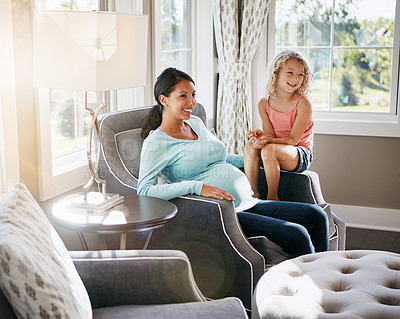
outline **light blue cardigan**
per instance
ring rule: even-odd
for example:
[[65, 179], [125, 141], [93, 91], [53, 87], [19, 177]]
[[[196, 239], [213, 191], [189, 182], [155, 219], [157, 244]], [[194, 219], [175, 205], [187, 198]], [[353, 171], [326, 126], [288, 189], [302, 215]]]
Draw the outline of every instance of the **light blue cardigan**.
[[[193, 115], [186, 122], [198, 136], [198, 140], [182, 140], [171, 137], [158, 129], [151, 131], [149, 135], [145, 140], [142, 148], [138, 187], [137, 191], [139, 195], [147, 195], [168, 200], [182, 195], [193, 194], [200, 195], [204, 183], [214, 185], [223, 189], [230, 193], [235, 199], [234, 203], [237, 211], [248, 209], [256, 204], [257, 200], [252, 197], [253, 193], [250, 184], [242, 171], [237, 168], [243, 167], [243, 155], [227, 155], [226, 149], [223, 143], [214, 136], [205, 126], [201, 119]], [[164, 184], [157, 183], [160, 175], [166, 180]]]

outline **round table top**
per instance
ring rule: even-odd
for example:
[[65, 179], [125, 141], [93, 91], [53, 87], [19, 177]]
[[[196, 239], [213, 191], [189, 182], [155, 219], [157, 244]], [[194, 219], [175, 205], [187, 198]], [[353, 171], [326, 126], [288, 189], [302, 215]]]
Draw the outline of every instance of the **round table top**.
[[138, 195], [124, 195], [124, 201], [120, 204], [102, 212], [92, 212], [87, 209], [71, 206], [71, 202], [76, 195], [72, 195], [53, 204], [51, 211], [51, 217], [57, 225], [74, 231], [105, 234], [127, 232], [143, 231], [156, 228], [162, 225], [177, 215], [177, 206], [168, 201], [153, 197]]

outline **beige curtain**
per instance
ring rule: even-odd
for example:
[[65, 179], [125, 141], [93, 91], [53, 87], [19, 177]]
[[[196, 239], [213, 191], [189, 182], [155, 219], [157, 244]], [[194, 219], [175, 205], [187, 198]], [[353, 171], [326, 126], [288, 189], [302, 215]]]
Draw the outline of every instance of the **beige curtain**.
[[269, 0], [215, 0], [214, 15], [214, 25], [216, 40], [218, 59], [219, 75], [217, 109], [217, 136], [226, 146], [229, 153], [243, 153], [245, 143], [247, 139], [247, 132], [252, 126], [251, 114], [252, 110], [251, 87], [251, 63], [258, 45], [267, 17]]

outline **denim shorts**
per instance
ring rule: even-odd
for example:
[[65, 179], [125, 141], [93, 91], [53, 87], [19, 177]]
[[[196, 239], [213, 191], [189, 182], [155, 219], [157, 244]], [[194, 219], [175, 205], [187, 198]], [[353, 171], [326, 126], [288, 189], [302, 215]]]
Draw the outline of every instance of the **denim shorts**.
[[302, 172], [308, 169], [310, 166], [312, 162], [313, 156], [312, 152], [310, 151], [306, 148], [302, 146], [294, 146], [297, 148], [299, 156], [299, 164], [297, 169], [293, 170], [293, 172]]

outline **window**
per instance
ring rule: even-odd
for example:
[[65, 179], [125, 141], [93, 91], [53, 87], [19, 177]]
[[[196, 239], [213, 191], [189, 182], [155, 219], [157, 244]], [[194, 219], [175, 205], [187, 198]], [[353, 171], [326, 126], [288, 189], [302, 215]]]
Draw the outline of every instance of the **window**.
[[217, 80], [216, 51], [213, 39], [214, 34], [213, 27], [213, 0], [153, 0], [153, 33], [152, 37], [153, 41], [153, 84], [162, 70], [169, 66], [176, 67], [190, 74], [196, 83], [196, 91], [197, 101], [201, 103], [206, 108], [209, 128], [214, 125], [214, 115], [216, 100], [216, 84]]
[[[87, 161], [88, 129], [91, 118], [90, 113], [84, 110], [83, 96], [84, 92], [80, 91], [40, 88], [38, 92], [38, 108], [40, 149], [39, 154], [39, 168], [40, 200], [45, 200], [65, 191], [82, 185], [89, 180], [89, 175]], [[103, 9], [123, 13], [142, 13], [142, 0], [117, 0], [113, 1], [101, 0], [35, 0], [36, 8], [47, 10], [65, 10], [88, 11]], [[106, 93], [107, 99], [106, 107], [102, 110], [102, 113], [143, 105], [143, 88], [126, 89], [109, 91]], [[102, 102], [102, 92], [88, 92], [88, 106], [94, 109]]]
[[190, 74], [192, 73], [192, 36], [191, 31], [192, 21], [191, 0], [155, 0], [155, 28], [157, 28], [155, 41], [157, 42], [155, 58], [156, 66], [156, 75], [160, 74], [162, 70], [168, 67], [176, 67]]
[[400, 136], [399, 113], [399, 29], [400, 15], [396, 0], [325, 0], [321, 1], [313, 0], [306, 1], [298, 0], [275, 0], [275, 17], [268, 26], [274, 30], [270, 38], [275, 40], [269, 47], [270, 57], [285, 48], [293, 48], [303, 53], [309, 62], [314, 75], [311, 98], [317, 133], [329, 133], [384, 136]]

